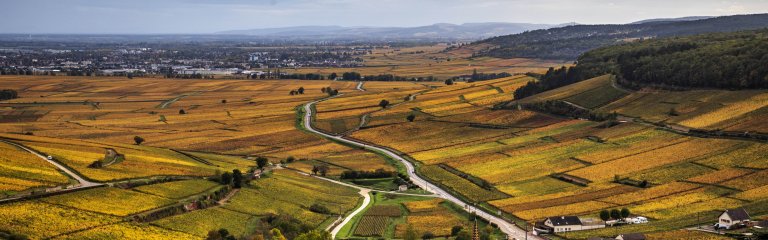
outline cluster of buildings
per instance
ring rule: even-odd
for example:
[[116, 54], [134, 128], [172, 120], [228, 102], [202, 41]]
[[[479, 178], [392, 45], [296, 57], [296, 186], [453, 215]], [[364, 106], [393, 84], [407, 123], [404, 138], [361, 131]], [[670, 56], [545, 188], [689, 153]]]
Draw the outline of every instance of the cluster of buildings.
[[[555, 234], [576, 231], [588, 230], [602, 228], [613, 225], [617, 221], [601, 221], [588, 218], [581, 218], [577, 216], [559, 216], [555, 217], [549, 217], [536, 223], [533, 230], [538, 234]], [[724, 230], [736, 230], [749, 228], [760, 229], [768, 228], [768, 220], [764, 220], [754, 221], [743, 207], [736, 209], [729, 209], [724, 211], [719, 215], [716, 223], [711, 226], [696, 228], [695, 230], [705, 231], [715, 233], [720, 233]], [[615, 238], [609, 238], [597, 237], [589, 238], [589, 240], [606, 240], [610, 239], [623, 240], [642, 240], [646, 239], [645, 234], [635, 233], [617, 235]], [[639, 216], [617, 220], [622, 224], [641, 224], [648, 223], [648, 218]]]

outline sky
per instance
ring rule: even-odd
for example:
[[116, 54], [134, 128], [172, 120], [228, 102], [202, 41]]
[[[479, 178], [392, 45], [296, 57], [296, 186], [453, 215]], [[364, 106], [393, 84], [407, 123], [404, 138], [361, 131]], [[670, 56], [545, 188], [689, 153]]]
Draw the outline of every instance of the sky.
[[586, 24], [626, 23], [644, 19], [692, 16], [717, 16], [768, 12], [768, 0], [723, 1], [719, 0], [3, 0], [0, 4], [0, 33], [86, 33], [141, 34], [213, 33], [218, 31], [297, 26], [337, 25], [342, 26], [393, 26], [397, 27], [420, 26], [438, 23], [503, 22], [558, 24], [572, 22]]

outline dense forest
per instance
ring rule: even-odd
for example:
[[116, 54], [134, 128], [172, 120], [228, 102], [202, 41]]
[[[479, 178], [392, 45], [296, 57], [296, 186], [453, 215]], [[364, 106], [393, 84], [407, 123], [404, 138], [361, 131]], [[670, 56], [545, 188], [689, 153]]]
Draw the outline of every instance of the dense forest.
[[707, 33], [722, 32], [731, 32], [745, 30], [753, 30], [768, 27], [768, 14], [759, 14], [757, 15], [746, 15], [719, 17], [693, 21], [671, 21], [651, 22], [636, 24], [614, 25], [579, 25], [548, 29], [531, 31], [519, 34], [496, 37], [481, 41], [474, 44], [490, 44], [497, 47], [491, 48], [475, 53], [476, 56], [490, 56], [504, 58], [513, 58], [520, 57], [531, 58], [572, 60], [590, 50], [601, 47], [621, 43], [632, 40], [664, 37], [685, 36]]
[[578, 71], [589, 73], [589, 77], [593, 77], [602, 73], [617, 73], [622, 84], [632, 88], [636, 88], [651, 85], [666, 88], [714, 88], [737, 89], [768, 88], [768, 34], [768, 30], [761, 30], [732, 33], [720, 33], [645, 41], [598, 49], [586, 54], [579, 59], [579, 63], [576, 67]]
[[649, 86], [668, 89], [712, 88], [739, 89], [768, 88], [768, 35], [768, 29], [730, 33], [715, 33], [685, 37], [679, 37], [640, 41], [601, 48], [585, 53], [579, 58], [576, 66], [568, 68], [564, 67], [557, 69], [552, 68], [544, 75], [532, 75], [540, 80], [530, 82], [514, 92], [515, 99], [521, 99], [538, 93], [609, 73], [617, 75], [618, 82], [625, 87], [636, 89]]

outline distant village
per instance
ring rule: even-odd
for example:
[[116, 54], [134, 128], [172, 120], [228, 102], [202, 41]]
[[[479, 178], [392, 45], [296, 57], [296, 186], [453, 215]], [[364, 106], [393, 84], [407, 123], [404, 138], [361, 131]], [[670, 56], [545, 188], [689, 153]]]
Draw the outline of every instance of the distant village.
[[294, 69], [304, 67], [332, 67], [341, 68], [363, 66], [362, 56], [368, 54], [377, 47], [387, 47], [382, 45], [340, 46], [297, 46], [275, 47], [254, 47], [240, 46], [227, 43], [218, 44], [206, 43], [205, 46], [169, 45], [156, 44], [151, 47], [126, 47], [121, 45], [67, 47], [66, 44], [40, 43], [44, 46], [16, 48], [0, 47], [0, 75], [55, 75], [78, 76], [125, 76], [164, 75], [170, 77], [188, 77], [203, 78], [203, 76], [224, 75], [258, 76], [278, 74], [279, 69]]

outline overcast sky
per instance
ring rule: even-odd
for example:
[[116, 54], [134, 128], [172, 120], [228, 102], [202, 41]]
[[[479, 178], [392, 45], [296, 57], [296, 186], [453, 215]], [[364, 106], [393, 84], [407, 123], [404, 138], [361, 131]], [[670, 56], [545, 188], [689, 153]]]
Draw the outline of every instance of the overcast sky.
[[718, 0], [468, 0], [1, 0], [0, 5], [0, 33], [210, 33], [219, 31], [309, 25], [371, 26], [417, 26], [438, 23], [497, 22], [556, 23], [576, 22], [586, 24], [603, 23], [625, 23], [643, 19], [691, 16], [714, 16], [768, 12], [768, 0], [722, 1]]

